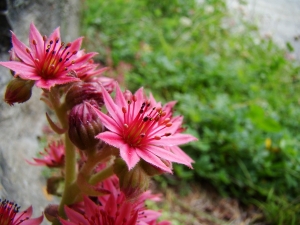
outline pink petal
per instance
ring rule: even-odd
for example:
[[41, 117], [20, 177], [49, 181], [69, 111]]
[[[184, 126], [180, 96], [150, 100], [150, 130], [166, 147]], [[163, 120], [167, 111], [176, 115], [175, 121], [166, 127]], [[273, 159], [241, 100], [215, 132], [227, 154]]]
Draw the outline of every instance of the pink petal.
[[18, 73], [27, 73], [25, 72], [33, 73], [35, 72], [35, 68], [32, 67], [25, 64], [21, 62], [12, 61], [9, 61], [5, 62], [0, 62], [0, 65], [4, 66]]
[[17, 76], [18, 76], [23, 79], [26, 80], [40, 80], [41, 78], [37, 73], [33, 72], [28, 72], [24, 73], [20, 73], [18, 74], [17, 72]]
[[43, 79], [36, 81], [36, 86], [41, 88], [48, 89], [48, 90], [52, 87], [56, 85], [59, 85], [68, 83], [77, 81], [81, 80], [79, 78], [71, 77], [63, 77], [65, 78], [50, 79], [46, 79], [48, 80]]
[[124, 95], [119, 86], [120, 85], [116, 85], [116, 95], [115, 102], [118, 106], [123, 107], [127, 107], [128, 104], [126, 100], [125, 99]]
[[57, 27], [51, 34], [48, 39], [47, 41], [48, 43], [52, 40], [54, 43], [52, 44], [55, 44], [56, 39], [57, 39], [59, 40], [57, 44], [55, 45], [60, 47], [61, 46], [60, 33], [60, 27]]
[[153, 154], [149, 151], [142, 150], [140, 149], [136, 149], [136, 151], [139, 157], [143, 159], [147, 162], [167, 172], [172, 173], [172, 170], [163, 163], [157, 156]]
[[151, 142], [150, 143], [154, 145], [171, 146], [185, 144], [192, 141], [197, 141], [198, 139], [193, 136], [188, 134], [183, 134], [177, 133], [171, 136], [165, 137], [164, 137], [159, 140], [151, 140]]
[[95, 216], [95, 211], [96, 213], [98, 209], [97, 208], [96, 204], [86, 196], [84, 196], [84, 203], [85, 213], [88, 218], [91, 218], [94, 214]]
[[100, 117], [101, 121], [106, 128], [111, 131], [115, 133], [120, 133], [120, 131], [122, 130], [122, 126], [121, 128], [119, 123], [118, 125], [112, 118], [107, 115], [103, 113], [99, 110], [95, 108], [95, 107], [91, 105], [91, 106], [95, 111], [99, 117]]
[[12, 40], [13, 48], [15, 52], [15, 53], [23, 62], [27, 64], [32, 65], [34, 64], [32, 58], [31, 58], [29, 53], [27, 53], [26, 49], [30, 50], [26, 45], [19, 40], [13, 32], [12, 33]]
[[123, 117], [123, 113], [119, 107], [113, 102], [113, 100], [109, 94], [104, 87], [103, 89], [102, 87], [102, 92], [106, 108], [110, 115], [118, 124], [123, 125], [124, 123]]
[[177, 155], [181, 157], [185, 160], [191, 162], [189, 163], [194, 163], [195, 161], [189, 156], [180, 148], [177, 146], [173, 146], [169, 147], [166, 147], [167, 151], [168, 149], [176, 155]]
[[189, 166], [187, 167], [192, 167], [190, 161], [185, 160], [185, 158], [183, 158], [161, 147], [150, 145], [148, 146], [147, 147], [147, 151], [151, 152], [153, 154], [163, 159], [165, 159], [169, 161], [174, 162], [180, 163]]
[[61, 225], [77, 225], [75, 223], [64, 220], [60, 218], [59, 217], [59, 221], [63, 224]]
[[84, 218], [84, 216], [68, 207], [69, 206], [65, 206], [65, 208], [64, 206], [65, 212], [67, 216], [70, 221], [73, 221], [77, 223], [81, 223], [85, 225], [90, 225], [88, 221]]
[[32, 210], [32, 206], [29, 207], [24, 211], [18, 213], [15, 217], [15, 219], [17, 218], [19, 220], [23, 220], [27, 218], [30, 218], [32, 214], [33, 208]]
[[71, 41], [71, 45], [69, 49], [70, 53], [74, 52], [74, 51], [78, 52], [81, 46], [81, 45], [83, 38], [84, 37], [80, 37], [78, 38], [72, 42]]
[[[42, 36], [33, 23], [30, 24], [29, 42], [31, 49], [35, 54], [37, 58], [41, 58], [43, 54], [44, 46], [44, 41]], [[33, 44], [33, 41], [37, 42], [36, 43], [36, 45]]]
[[[78, 68], [82, 68], [82, 66], [86, 64], [88, 60], [98, 54], [99, 53], [92, 52], [91, 53], [83, 54], [85, 55], [81, 56], [75, 60], [75, 62], [74, 67]], [[83, 68], [84, 70], [84, 67]]]
[[131, 147], [127, 144], [125, 144], [120, 147], [120, 154], [122, 158], [126, 163], [128, 167], [129, 171], [131, 169], [139, 162], [140, 158], [137, 154], [136, 151], [136, 149]]
[[103, 132], [97, 135], [96, 134], [96, 138], [100, 139], [107, 143], [108, 144], [120, 149], [124, 144], [127, 144], [124, 141], [118, 134], [107, 131], [105, 132]]
[[43, 214], [42, 216], [32, 219], [27, 220], [21, 223], [23, 225], [40, 225], [42, 223], [43, 219]]
[[[143, 87], [140, 88], [136, 91], [134, 95], [136, 96], [137, 100], [135, 104], [137, 107], [138, 105], [138, 109], [140, 108], [145, 101], [145, 95], [144, 97]], [[134, 113], [134, 118], [139, 112], [139, 110], [136, 110]]]
[[155, 220], [156, 221], [161, 215], [161, 213], [153, 210], [143, 210], [144, 214], [148, 216], [145, 216], [143, 219], [143, 221], [148, 223]]

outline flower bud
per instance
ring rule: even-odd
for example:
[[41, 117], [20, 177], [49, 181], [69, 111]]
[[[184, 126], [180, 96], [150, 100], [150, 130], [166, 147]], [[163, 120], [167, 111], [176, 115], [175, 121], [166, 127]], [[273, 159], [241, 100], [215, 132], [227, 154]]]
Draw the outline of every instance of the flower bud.
[[15, 78], [9, 82], [7, 86], [4, 99], [7, 104], [12, 105], [15, 103], [21, 103], [25, 102], [30, 99], [32, 92], [32, 88], [34, 84], [34, 82], [29, 80], [24, 80], [20, 78]]
[[127, 166], [125, 162], [120, 158], [119, 158], [115, 160], [114, 169], [115, 174], [118, 175], [120, 188], [127, 198], [128, 199], [132, 200], [136, 198], [141, 194], [147, 190], [149, 186], [150, 177], [148, 176], [139, 164], [129, 171]]
[[83, 82], [79, 81], [81, 82], [75, 82], [71, 87], [67, 93], [66, 96], [65, 101], [68, 109], [70, 109], [86, 100], [91, 100], [91, 99], [95, 100], [99, 107], [100, 107], [104, 104], [103, 99], [102, 92], [102, 88], [99, 82]]
[[57, 205], [50, 205], [52, 204], [49, 205], [45, 208], [44, 213], [45, 216], [49, 222], [54, 222], [58, 216], [58, 210], [59, 206]]
[[91, 105], [97, 105], [96, 100], [91, 100], [88, 105], [88, 101], [84, 101], [83, 103], [77, 105], [72, 108], [69, 114], [69, 128], [68, 132], [70, 140], [72, 141], [75, 146], [82, 150], [90, 149], [95, 147], [100, 141], [94, 137], [105, 129], [104, 128], [100, 119]]
[[[143, 160], [141, 160], [139, 164], [140, 164], [141, 168], [145, 171], [146, 174], [151, 177], [156, 175], [160, 175], [166, 172], [166, 171], [163, 170], [158, 167], [155, 166]], [[170, 161], [163, 159], [160, 160], [168, 167], [172, 170], [172, 163]]]
[[47, 179], [47, 193], [52, 195], [61, 196], [62, 194], [61, 184], [63, 183], [63, 179], [64, 178], [60, 177], [53, 176]]

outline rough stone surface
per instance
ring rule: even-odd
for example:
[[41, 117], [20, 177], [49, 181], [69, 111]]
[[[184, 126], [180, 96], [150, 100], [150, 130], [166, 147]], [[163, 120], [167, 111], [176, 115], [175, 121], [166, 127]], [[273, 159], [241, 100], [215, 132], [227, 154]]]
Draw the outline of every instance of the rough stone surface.
[[[45, 180], [41, 174], [42, 168], [29, 165], [24, 159], [31, 160], [31, 158], [36, 156], [37, 152], [42, 150], [39, 145], [38, 136], [42, 135], [42, 127], [46, 124], [44, 104], [39, 100], [40, 96], [41, 90], [34, 88], [34, 94], [28, 102], [21, 104], [17, 104], [12, 107], [3, 102], [3, 100], [0, 101], [0, 198], [7, 198], [16, 202], [24, 209], [31, 205], [34, 207], [34, 215], [38, 216], [50, 202], [55, 202], [55, 199], [50, 201], [42, 190], [45, 188]], [[49, 35], [56, 27], [60, 26], [63, 39], [65, 42], [74, 40], [78, 36], [79, 20], [78, 16], [79, 4], [79, 0], [7, 0], [5, 5], [1, 0], [0, 9], [0, 61], [7, 61], [9, 56], [7, 52], [10, 48], [10, 34], [9, 30], [11, 30], [26, 44], [28, 44], [29, 25], [33, 21], [42, 34]], [[12, 76], [7, 68], [0, 67], [0, 98], [3, 99], [6, 84], [11, 80]], [[42, 224], [49, 224], [45, 222]]]
[[241, 8], [244, 13], [245, 18], [258, 25], [260, 32], [261, 36], [271, 36], [276, 43], [283, 48], [285, 48], [288, 41], [293, 47], [294, 51], [291, 55], [299, 61], [300, 59], [300, 0], [246, 0], [246, 4], [241, 4], [239, 0], [227, 0], [228, 5], [231, 10], [235, 15]]

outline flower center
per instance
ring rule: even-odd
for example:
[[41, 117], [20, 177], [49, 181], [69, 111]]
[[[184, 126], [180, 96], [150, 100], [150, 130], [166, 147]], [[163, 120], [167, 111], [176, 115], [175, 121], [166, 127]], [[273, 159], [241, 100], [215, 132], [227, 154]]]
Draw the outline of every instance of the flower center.
[[14, 203], [7, 200], [3, 200], [2, 202], [0, 198], [0, 224], [3, 225], [12, 225], [15, 217], [19, 210], [19, 207]]
[[73, 56], [77, 54], [77, 51], [70, 52], [69, 50], [71, 43], [66, 44], [62, 41], [59, 45], [59, 38], [55, 38], [55, 40], [50, 40], [48, 41], [46, 36], [43, 36], [44, 44], [44, 52], [41, 52], [41, 49], [38, 49], [37, 43], [34, 39], [32, 42], [35, 47], [35, 56], [27, 47], [26, 51], [30, 56], [34, 63], [38, 74], [44, 78], [54, 78], [64, 71], [67, 71], [69, 66], [73, 65], [75, 62], [74, 60], [70, 60]]
[[123, 137], [126, 143], [127, 143], [132, 147], [138, 147], [144, 145], [148, 143], [152, 140], [159, 140], [163, 137], [172, 135], [169, 133], [164, 133], [161, 131], [173, 125], [169, 118], [166, 117], [166, 112], [160, 107], [151, 107], [150, 101], [147, 100], [143, 102], [137, 113], [135, 111], [138, 106], [136, 108], [136, 103], [137, 99], [133, 94], [128, 101], [127, 99], [127, 107], [122, 107], [124, 118], [123, 133]]

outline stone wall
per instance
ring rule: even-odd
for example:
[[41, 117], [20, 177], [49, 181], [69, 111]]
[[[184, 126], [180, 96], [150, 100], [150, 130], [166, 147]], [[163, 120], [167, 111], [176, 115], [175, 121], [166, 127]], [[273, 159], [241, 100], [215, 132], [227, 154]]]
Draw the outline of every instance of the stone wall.
[[241, 10], [242, 10], [244, 17], [258, 26], [260, 33], [262, 37], [271, 36], [274, 41], [282, 48], [286, 48], [286, 42], [290, 43], [294, 47], [294, 52], [291, 53], [291, 57], [296, 59], [300, 61], [300, 0], [245, 0], [246, 4], [241, 4], [239, 0], [227, 0], [229, 8], [235, 14]]
[[[41, 149], [39, 145], [38, 137], [42, 135], [41, 130], [46, 123], [45, 116], [45, 106], [39, 99], [40, 90], [34, 87], [34, 92], [32, 97], [28, 102], [21, 104], [17, 104], [12, 107], [3, 102], [3, 96], [7, 82], [11, 80], [12, 76], [8, 69], [1, 66], [0, 69], [0, 171], [0, 198], [7, 198], [16, 202], [24, 209], [33, 204], [35, 215], [40, 215], [46, 205], [56, 200], [50, 198], [42, 191], [45, 187], [45, 180], [41, 174], [41, 168], [29, 165], [25, 161], [25, 159], [31, 160]], [[63, 41], [68, 42], [78, 37], [80, 0], [10, 0], [0, 2], [0, 61], [7, 61], [9, 56], [7, 51], [11, 48], [10, 33], [10, 29], [26, 44], [28, 44], [29, 25], [33, 21], [42, 34], [49, 35], [56, 27], [60, 26]]]

